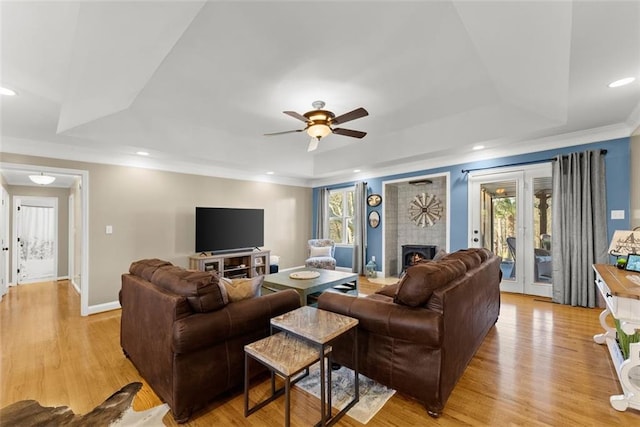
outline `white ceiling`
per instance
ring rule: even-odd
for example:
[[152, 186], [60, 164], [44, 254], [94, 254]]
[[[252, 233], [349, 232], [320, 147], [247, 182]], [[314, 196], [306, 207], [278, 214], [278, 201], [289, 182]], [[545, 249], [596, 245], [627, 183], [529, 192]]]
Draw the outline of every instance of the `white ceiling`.
[[[397, 1], [259, 1], [1, 2], [1, 84], [17, 90], [18, 96], [1, 98], [2, 151], [68, 159], [132, 165], [203, 174], [259, 179], [268, 171], [276, 172], [270, 179], [311, 185], [325, 180], [352, 177], [354, 167], [366, 174], [416, 162], [424, 166], [437, 161], [518, 151], [524, 152], [577, 135], [594, 140], [630, 135], [640, 122], [640, 1]], [[308, 137], [302, 133], [265, 137], [264, 133], [304, 128], [305, 124], [282, 113], [285, 109], [305, 113], [318, 98], [337, 115], [364, 106], [371, 115], [339, 126], [369, 132], [362, 140], [332, 134], [321, 141], [318, 151], [307, 154]], [[639, 78], [633, 84], [615, 89], [607, 88], [609, 82], [629, 75]], [[471, 147], [480, 142], [488, 147], [484, 154], [473, 154]], [[150, 153], [145, 159], [134, 154], [141, 149]]]

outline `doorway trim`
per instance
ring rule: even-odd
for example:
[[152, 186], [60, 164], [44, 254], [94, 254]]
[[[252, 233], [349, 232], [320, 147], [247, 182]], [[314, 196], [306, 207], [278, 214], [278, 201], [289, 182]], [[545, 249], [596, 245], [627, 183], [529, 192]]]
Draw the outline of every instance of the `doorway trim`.
[[3, 184], [1, 188], [2, 193], [1, 197], [2, 203], [1, 210], [2, 208], [2, 214], [0, 217], [2, 220], [0, 227], [2, 227], [2, 233], [0, 233], [3, 239], [0, 239], [2, 255], [0, 257], [0, 261], [2, 264], [2, 277], [0, 277], [0, 300], [8, 292], [10, 272], [9, 254], [10, 240], [10, 224], [9, 220], [10, 214], [10, 200], [8, 192]]
[[90, 311], [88, 303], [88, 297], [90, 288], [89, 273], [89, 176], [89, 172], [84, 170], [65, 168], [51, 167], [44, 165], [22, 164], [0, 162], [0, 169], [33, 172], [38, 173], [44, 171], [52, 173], [74, 175], [80, 177], [81, 210], [82, 220], [82, 238], [81, 243], [82, 247], [81, 258], [81, 278], [80, 283], [81, 315], [85, 316], [102, 310], [98, 310]]

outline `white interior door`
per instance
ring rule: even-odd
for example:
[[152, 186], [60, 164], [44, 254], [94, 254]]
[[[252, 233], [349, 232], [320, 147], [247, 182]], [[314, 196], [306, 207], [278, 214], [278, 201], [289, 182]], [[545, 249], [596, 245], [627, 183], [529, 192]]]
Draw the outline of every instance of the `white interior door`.
[[7, 293], [9, 278], [9, 198], [8, 193], [4, 187], [2, 187], [1, 194], [0, 221], [0, 300], [3, 295]]
[[485, 247], [503, 258], [501, 266], [503, 276], [501, 287], [502, 291], [550, 297], [552, 280], [551, 227], [551, 164], [543, 164], [515, 170], [490, 171], [469, 175], [469, 203], [470, 247]]
[[57, 279], [57, 198], [47, 197], [32, 197], [16, 196], [14, 200], [15, 210], [14, 215], [15, 221], [15, 259], [17, 284], [33, 283]]

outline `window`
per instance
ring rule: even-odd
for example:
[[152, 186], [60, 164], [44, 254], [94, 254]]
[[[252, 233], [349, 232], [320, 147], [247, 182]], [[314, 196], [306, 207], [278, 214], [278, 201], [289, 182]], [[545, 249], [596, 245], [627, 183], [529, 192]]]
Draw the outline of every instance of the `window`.
[[354, 226], [353, 222], [354, 212], [354, 189], [338, 189], [336, 190], [330, 190], [328, 208], [329, 234], [328, 238], [334, 240], [336, 244], [353, 244], [354, 236]]

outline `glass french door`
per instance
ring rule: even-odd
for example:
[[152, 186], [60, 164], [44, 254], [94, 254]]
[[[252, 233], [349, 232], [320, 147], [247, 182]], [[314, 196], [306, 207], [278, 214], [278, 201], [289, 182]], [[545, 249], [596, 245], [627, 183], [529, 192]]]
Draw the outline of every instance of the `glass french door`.
[[469, 176], [470, 247], [484, 247], [502, 257], [501, 269], [503, 276], [501, 284], [502, 291], [550, 297], [552, 293], [551, 212], [552, 193], [551, 164], [544, 164], [510, 171], [484, 171]]

